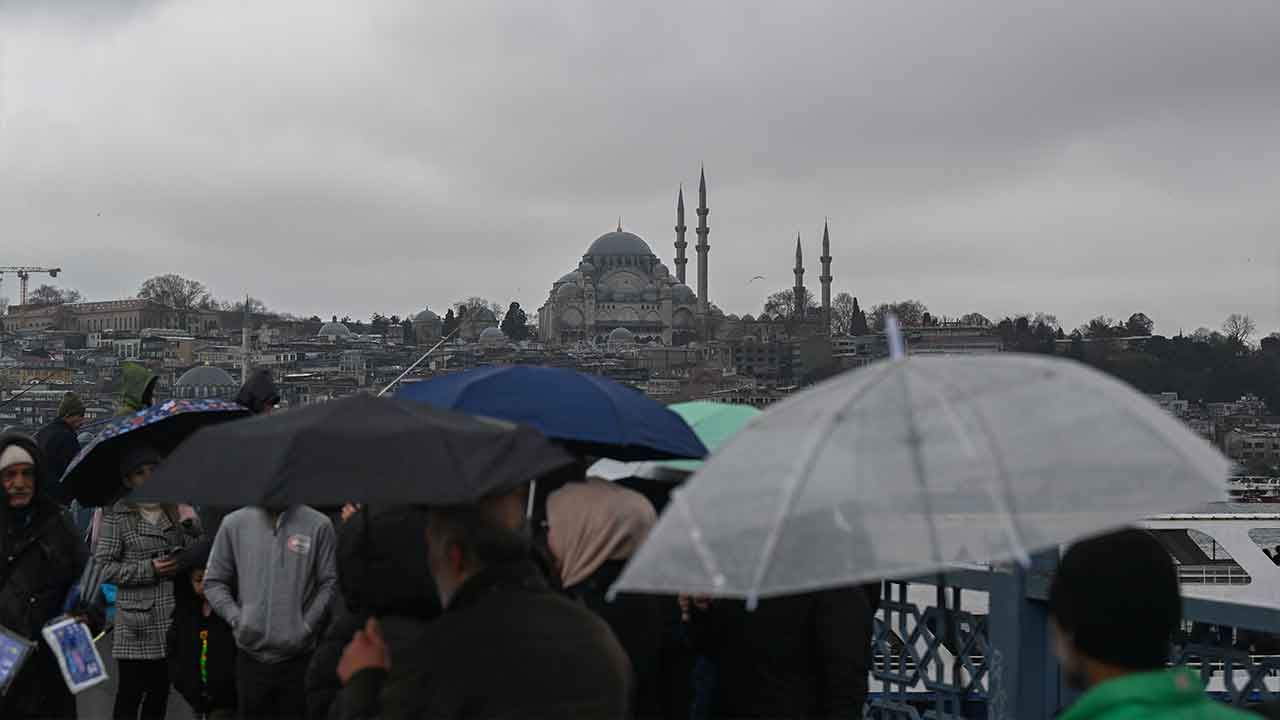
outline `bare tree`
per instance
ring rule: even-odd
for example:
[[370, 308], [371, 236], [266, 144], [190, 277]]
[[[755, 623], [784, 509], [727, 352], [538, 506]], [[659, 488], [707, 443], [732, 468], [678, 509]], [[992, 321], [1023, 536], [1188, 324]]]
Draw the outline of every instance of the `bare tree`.
[[43, 284], [28, 294], [28, 304], [35, 306], [59, 305], [80, 302], [83, 298], [79, 291], [72, 289], [60, 288], [47, 284]]
[[832, 299], [831, 314], [831, 334], [836, 335], [844, 335], [849, 333], [857, 306], [857, 302], [852, 295], [846, 292], [841, 292]]
[[203, 309], [210, 305], [211, 299], [208, 289], [200, 282], [184, 278], [175, 274], [167, 274], [147, 279], [140, 288], [137, 297], [181, 310]]
[[1094, 339], [1112, 337], [1115, 333], [1116, 322], [1111, 318], [1103, 314], [1092, 319], [1085, 325], [1080, 328], [1080, 332], [1086, 337]]
[[900, 325], [904, 327], [917, 327], [922, 325], [928, 310], [924, 304], [917, 300], [906, 300], [897, 302], [880, 304], [873, 307], [869, 314], [872, 327], [879, 332], [884, 330], [886, 316], [891, 313], [896, 316]]
[[1249, 316], [1236, 313], [1232, 313], [1224, 322], [1222, 328], [1223, 333], [1228, 339], [1243, 345], [1247, 345], [1257, 328], [1255, 323]]
[[504, 315], [504, 308], [498, 304], [481, 297], [476, 296], [472, 296], [454, 303], [454, 308], [458, 310], [458, 316], [460, 317], [465, 314], [469, 314], [473, 311], [481, 308], [489, 310], [493, 314], [495, 319], [500, 322]]
[[1154, 328], [1154, 322], [1142, 312], [1132, 314], [1125, 325], [1126, 332], [1130, 335], [1135, 336], [1150, 336]]
[[[766, 300], [763, 310], [765, 314], [771, 317], [781, 317], [785, 319], [791, 319], [795, 317], [796, 306], [794, 289], [787, 289], [770, 295]], [[811, 294], [806, 292], [804, 300], [806, 308], [806, 314], [811, 315], [818, 307]]]

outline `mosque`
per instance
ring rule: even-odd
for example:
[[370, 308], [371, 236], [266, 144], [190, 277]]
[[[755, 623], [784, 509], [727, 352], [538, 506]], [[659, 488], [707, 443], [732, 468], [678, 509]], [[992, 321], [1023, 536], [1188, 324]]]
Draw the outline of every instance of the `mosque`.
[[[709, 300], [708, 277], [709, 233], [705, 169], [698, 180], [696, 291], [685, 282], [688, 263], [683, 189], [679, 189], [676, 209], [674, 275], [640, 236], [623, 230], [620, 222], [616, 230], [600, 236], [588, 247], [577, 267], [555, 282], [538, 314], [539, 338], [550, 344], [565, 344], [583, 341], [620, 345], [647, 338], [669, 346], [714, 339], [828, 333], [830, 313], [831, 260], [828, 234], [824, 228], [822, 263], [822, 305], [820, 313], [806, 311], [802, 300], [787, 318], [727, 316]], [[798, 239], [795, 272], [797, 298], [807, 298], [803, 285], [804, 268]]]

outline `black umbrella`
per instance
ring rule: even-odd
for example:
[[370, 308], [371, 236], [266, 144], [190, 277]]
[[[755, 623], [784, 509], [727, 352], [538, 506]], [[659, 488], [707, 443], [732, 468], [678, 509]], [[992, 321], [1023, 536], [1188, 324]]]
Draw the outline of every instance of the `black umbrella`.
[[510, 489], [573, 462], [573, 458], [532, 428], [459, 414], [418, 403], [361, 395], [212, 427], [196, 433], [162, 464], [153, 478], [133, 494], [140, 500], [216, 505], [281, 506], [295, 504], [326, 505], [347, 502], [449, 505], [472, 502], [483, 496]]

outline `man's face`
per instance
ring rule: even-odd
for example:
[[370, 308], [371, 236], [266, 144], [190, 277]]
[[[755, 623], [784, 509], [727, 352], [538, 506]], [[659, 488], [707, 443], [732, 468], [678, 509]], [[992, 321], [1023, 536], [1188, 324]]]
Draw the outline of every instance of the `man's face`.
[[432, 534], [427, 530], [427, 548], [430, 571], [443, 607], [447, 607], [451, 598], [465, 579], [462, 553], [457, 545]]
[[65, 418], [65, 422], [74, 430], [78, 430], [85, 422], [85, 417], [82, 415], [73, 415]]
[[35, 469], [33, 464], [20, 463], [8, 467], [0, 472], [0, 481], [3, 485], [9, 508], [20, 509], [28, 507], [34, 498], [35, 486]]
[[143, 487], [150, 477], [156, 465], [151, 463], [147, 463], [140, 466], [129, 473], [125, 479], [127, 486], [133, 489], [137, 489]]

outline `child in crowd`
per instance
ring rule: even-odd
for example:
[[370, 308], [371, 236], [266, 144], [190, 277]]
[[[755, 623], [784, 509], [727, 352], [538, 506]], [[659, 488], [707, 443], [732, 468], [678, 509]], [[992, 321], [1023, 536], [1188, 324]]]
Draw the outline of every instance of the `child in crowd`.
[[204, 596], [204, 573], [211, 545], [205, 541], [183, 555], [181, 568], [175, 582], [175, 609], [168, 639], [169, 670], [173, 685], [189, 704], [198, 718], [234, 718], [237, 710], [236, 677], [236, 644], [230, 626], [214, 612]]

